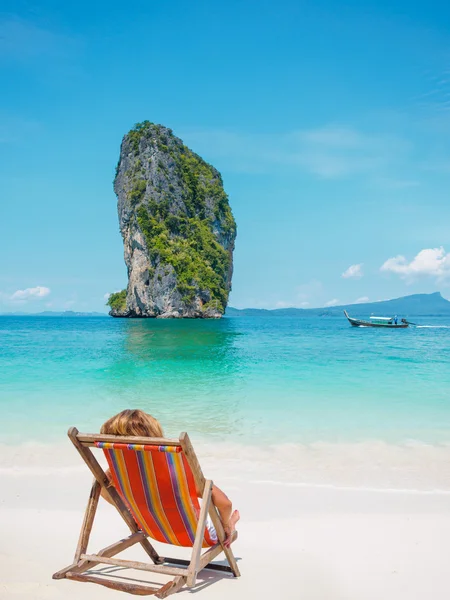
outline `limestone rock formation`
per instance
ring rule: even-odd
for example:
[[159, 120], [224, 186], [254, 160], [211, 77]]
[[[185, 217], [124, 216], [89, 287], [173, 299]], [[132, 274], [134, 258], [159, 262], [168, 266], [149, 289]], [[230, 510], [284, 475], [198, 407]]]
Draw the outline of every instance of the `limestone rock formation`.
[[117, 317], [157, 317], [220, 318], [225, 310], [231, 285], [236, 227], [219, 172], [190, 150], [168, 128], [145, 121], [135, 126], [123, 139], [114, 185], [117, 197], [120, 228], [124, 243], [124, 255], [128, 273], [128, 289], [111, 295], [108, 302], [111, 315]]

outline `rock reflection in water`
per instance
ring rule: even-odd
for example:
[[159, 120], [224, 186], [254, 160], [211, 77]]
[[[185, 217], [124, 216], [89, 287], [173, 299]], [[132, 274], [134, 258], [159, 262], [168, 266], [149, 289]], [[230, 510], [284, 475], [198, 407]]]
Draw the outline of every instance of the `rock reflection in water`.
[[204, 435], [222, 433], [238, 434], [240, 426], [239, 405], [243, 395], [244, 379], [240, 370], [240, 349], [237, 341], [240, 335], [237, 322], [229, 319], [215, 320], [146, 320], [122, 320], [122, 350], [117, 353], [115, 362], [110, 366], [110, 377], [104, 381], [110, 401], [109, 413], [127, 406], [140, 408], [155, 415], [163, 424], [167, 433], [176, 435], [182, 430], [194, 431]]

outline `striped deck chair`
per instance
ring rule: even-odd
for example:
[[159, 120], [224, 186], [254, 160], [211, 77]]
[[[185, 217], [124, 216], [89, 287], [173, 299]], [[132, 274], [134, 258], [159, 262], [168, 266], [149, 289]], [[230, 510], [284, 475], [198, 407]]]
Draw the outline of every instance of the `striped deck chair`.
[[[155, 595], [159, 598], [164, 598], [186, 586], [191, 587], [195, 585], [198, 572], [205, 568], [231, 573], [237, 578], [240, 574], [232, 549], [223, 545], [225, 533], [217, 510], [211, 501], [212, 481], [205, 479], [187, 433], [182, 433], [178, 440], [159, 438], [129, 437], [78, 433], [77, 428], [71, 428], [67, 434], [93, 474], [94, 479], [80, 534], [73, 564], [54, 574], [53, 579], [69, 579], [84, 582], [98, 583], [110, 588], [138, 595]], [[86, 553], [102, 488], [131, 531], [129, 536], [93, 554]], [[93, 568], [99, 564], [137, 569], [173, 576], [171, 580], [160, 588], [151, 587], [144, 584], [124, 582], [98, 574]], [[149, 537], [163, 543], [192, 548], [191, 560], [161, 557], [149, 541]], [[139, 562], [115, 558], [117, 554], [138, 542], [153, 562]], [[113, 481], [113, 485], [97, 460], [91, 448], [99, 448], [104, 452]], [[211, 536], [206, 526], [208, 513], [216, 531], [217, 540]], [[229, 566], [210, 562], [224, 551]], [[232, 538], [233, 543], [237, 536], [236, 531]], [[199, 494], [202, 499], [201, 506], [198, 500]]]

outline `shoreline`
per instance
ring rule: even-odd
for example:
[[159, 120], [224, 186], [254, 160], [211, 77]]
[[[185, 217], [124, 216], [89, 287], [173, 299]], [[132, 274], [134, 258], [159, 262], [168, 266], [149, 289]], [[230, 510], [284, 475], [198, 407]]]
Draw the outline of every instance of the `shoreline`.
[[[318, 442], [311, 444], [297, 444], [289, 443], [259, 446], [234, 442], [215, 442], [196, 436], [191, 437], [206, 476], [214, 477], [217, 467], [224, 478], [237, 484], [249, 481], [256, 483], [287, 488], [309, 488], [393, 493], [398, 492], [406, 494], [450, 494], [450, 444], [426, 444], [420, 443], [394, 444], [378, 441], [343, 443]], [[55, 443], [47, 443], [28, 441], [21, 444], [0, 444], [0, 487], [7, 490], [15, 480], [28, 478], [34, 482], [41, 478], [75, 479], [83, 473], [84, 465], [67, 438]]]

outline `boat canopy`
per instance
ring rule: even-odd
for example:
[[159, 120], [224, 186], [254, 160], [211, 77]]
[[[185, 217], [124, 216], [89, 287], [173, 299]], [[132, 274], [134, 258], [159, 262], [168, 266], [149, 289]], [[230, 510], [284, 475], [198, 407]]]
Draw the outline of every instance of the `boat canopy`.
[[373, 320], [381, 321], [385, 321], [387, 322], [392, 320], [392, 317], [383, 317], [371, 316], [370, 319]]

